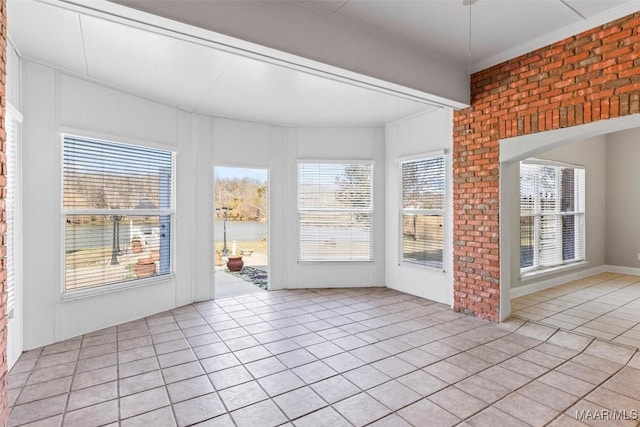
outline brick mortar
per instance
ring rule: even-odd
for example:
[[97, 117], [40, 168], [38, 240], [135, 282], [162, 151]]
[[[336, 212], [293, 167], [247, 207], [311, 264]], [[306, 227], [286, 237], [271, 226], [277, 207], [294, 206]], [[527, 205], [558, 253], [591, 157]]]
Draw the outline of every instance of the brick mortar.
[[568, 127], [621, 116], [640, 113], [640, 12], [635, 13], [473, 74], [471, 78], [471, 107], [454, 112], [453, 147], [454, 249], [454, 310], [494, 321], [499, 321], [500, 283], [499, 230], [499, 139]]

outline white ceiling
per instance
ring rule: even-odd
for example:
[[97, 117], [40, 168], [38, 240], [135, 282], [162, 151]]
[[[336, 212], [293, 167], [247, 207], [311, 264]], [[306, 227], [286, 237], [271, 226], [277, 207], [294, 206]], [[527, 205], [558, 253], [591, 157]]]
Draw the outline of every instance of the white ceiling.
[[640, 2], [631, 0], [478, 0], [468, 7], [461, 0], [304, 0], [291, 4], [301, 5], [332, 16], [414, 48], [422, 52], [463, 64], [470, 64], [470, 70], [477, 71], [540, 47], [640, 9]]
[[187, 111], [261, 122], [288, 125], [380, 126], [392, 121], [433, 108], [429, 105], [271, 64], [154, 32], [83, 14], [73, 10], [33, 1], [9, 0], [8, 5], [8, 31], [23, 57], [113, 87], [179, 107]]
[[[365, 88], [213, 48], [188, 37], [174, 37], [171, 33], [140, 22], [130, 26], [125, 19], [116, 19], [79, 6], [77, 1], [51, 0], [8, 0], [8, 32], [23, 57], [101, 83], [194, 112], [278, 124], [305, 125], [378, 126], [434, 107], [415, 100]], [[640, 0], [479, 0], [470, 7], [464, 6], [462, 0], [313, 0], [273, 1], [264, 4], [301, 10], [311, 10], [343, 25], [357, 28], [411, 48], [418, 55], [427, 54], [475, 71], [640, 9]], [[224, 0], [197, 3], [212, 14]], [[99, 10], [104, 1], [92, 0], [85, 4]], [[147, 11], [161, 2], [141, 1]], [[115, 0], [124, 3], [134, 3], [138, 0]], [[392, 63], [381, 61], [385, 66], [393, 67]]]

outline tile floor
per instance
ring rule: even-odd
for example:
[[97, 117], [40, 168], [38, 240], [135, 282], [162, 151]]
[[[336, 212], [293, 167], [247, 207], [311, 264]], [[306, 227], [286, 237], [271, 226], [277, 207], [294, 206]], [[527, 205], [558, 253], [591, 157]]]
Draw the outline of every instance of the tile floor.
[[215, 294], [217, 299], [232, 297], [254, 293], [265, 293], [267, 291], [252, 283], [243, 280], [233, 275], [228, 273], [221, 269], [215, 268]]
[[553, 326], [612, 341], [640, 348], [640, 276], [626, 275], [614, 273], [602, 273], [518, 298], [512, 300], [513, 316], [547, 325]]
[[640, 409], [640, 355], [636, 349], [516, 319], [499, 325], [455, 313], [444, 305], [384, 288], [275, 291], [197, 303], [27, 352], [22, 356], [9, 374], [10, 425], [50, 426], [189, 426], [364, 426], [526, 426], [637, 425], [635, 420], [577, 422], [575, 411], [611, 409], [629, 412]]

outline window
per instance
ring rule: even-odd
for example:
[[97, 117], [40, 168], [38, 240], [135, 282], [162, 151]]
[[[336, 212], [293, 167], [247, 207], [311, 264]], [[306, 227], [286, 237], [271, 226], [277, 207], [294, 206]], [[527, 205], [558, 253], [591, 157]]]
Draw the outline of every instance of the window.
[[5, 246], [6, 244], [7, 296], [7, 312], [9, 317], [13, 317], [13, 310], [15, 306], [16, 296], [16, 282], [21, 279], [18, 278], [19, 247], [19, 241], [21, 237], [18, 211], [19, 207], [18, 186], [19, 173], [18, 168], [18, 125], [22, 120], [22, 116], [15, 110], [11, 106], [7, 106], [5, 118], [6, 142], [6, 192], [5, 203], [6, 223]]
[[401, 262], [413, 266], [443, 269], [444, 237], [443, 223], [445, 198], [445, 159], [443, 154], [419, 159], [401, 162], [402, 207], [401, 212], [401, 245], [400, 256]]
[[299, 261], [372, 261], [372, 244], [373, 212], [372, 195], [373, 165], [369, 163], [300, 163], [298, 167], [298, 209], [299, 231]]
[[520, 266], [523, 273], [559, 266], [584, 260], [585, 222], [585, 171], [583, 167], [532, 159], [520, 163]]
[[168, 151], [68, 135], [63, 135], [63, 203], [65, 226], [64, 244], [65, 262], [64, 291], [75, 291], [123, 283], [158, 275], [165, 275], [172, 272], [171, 247], [172, 222], [174, 214], [173, 197], [174, 154]]

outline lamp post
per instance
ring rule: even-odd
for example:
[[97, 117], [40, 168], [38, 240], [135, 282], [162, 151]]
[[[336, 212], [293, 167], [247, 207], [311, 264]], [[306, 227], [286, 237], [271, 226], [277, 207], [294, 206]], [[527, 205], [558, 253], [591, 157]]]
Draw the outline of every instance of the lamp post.
[[[113, 223], [113, 234], [112, 251], [112, 255], [110, 264], [115, 265], [119, 264], [117, 256], [121, 253], [120, 249], [119, 228], [120, 221], [122, 220], [122, 215], [110, 215]], [[118, 209], [118, 207], [112, 207], [112, 209]]]
[[224, 206], [223, 207], [217, 208], [215, 209], [218, 211], [222, 211], [223, 213], [223, 247], [221, 255], [225, 257], [228, 257], [227, 239], [226, 233], [226, 229], [227, 213], [229, 209], [228, 207]]

